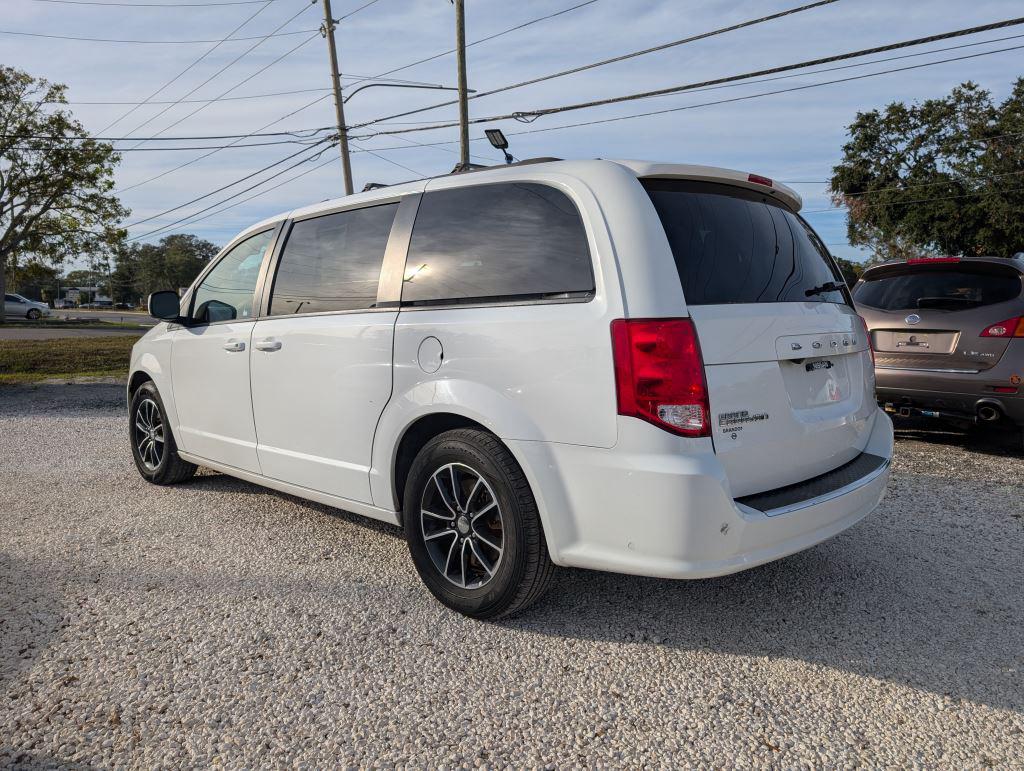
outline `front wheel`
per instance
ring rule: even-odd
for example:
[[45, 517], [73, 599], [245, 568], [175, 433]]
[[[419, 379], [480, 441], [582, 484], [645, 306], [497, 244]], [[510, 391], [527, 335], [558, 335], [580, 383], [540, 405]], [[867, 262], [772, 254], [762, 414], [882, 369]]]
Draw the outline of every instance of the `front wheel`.
[[476, 429], [458, 429], [436, 436], [418, 454], [408, 475], [403, 504], [403, 526], [414, 565], [429, 590], [443, 604], [465, 615], [479, 619], [494, 619], [513, 614], [536, 602], [547, 589], [555, 570], [549, 557], [535, 500], [521, 469], [506, 447], [493, 435]]
[[29, 309], [26, 315], [28, 319], [34, 321], [40, 319], [42, 314], [40, 310], [35, 308]]
[[197, 469], [196, 465], [180, 459], [162, 401], [155, 385], [150, 381], [142, 384], [132, 396], [129, 413], [129, 436], [134, 460], [140, 474], [149, 482], [159, 485], [168, 485], [184, 481], [192, 477]]

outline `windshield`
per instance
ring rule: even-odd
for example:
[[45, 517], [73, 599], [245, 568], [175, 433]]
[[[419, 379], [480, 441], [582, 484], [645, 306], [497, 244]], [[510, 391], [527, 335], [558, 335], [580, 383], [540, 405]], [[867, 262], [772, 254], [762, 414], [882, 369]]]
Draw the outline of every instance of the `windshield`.
[[857, 286], [854, 297], [856, 303], [881, 310], [909, 310], [914, 309], [965, 310], [1005, 302], [1018, 297], [1021, 292], [1021, 280], [1015, 271], [1008, 271], [1001, 266], [982, 263], [971, 265], [962, 263], [930, 265], [905, 266], [875, 277], [870, 275]]
[[817, 302], [846, 303], [845, 283], [820, 239], [802, 219], [775, 200], [761, 193], [727, 185], [681, 180], [649, 179], [641, 181], [649, 193], [668, 237], [688, 305], [793, 302]]

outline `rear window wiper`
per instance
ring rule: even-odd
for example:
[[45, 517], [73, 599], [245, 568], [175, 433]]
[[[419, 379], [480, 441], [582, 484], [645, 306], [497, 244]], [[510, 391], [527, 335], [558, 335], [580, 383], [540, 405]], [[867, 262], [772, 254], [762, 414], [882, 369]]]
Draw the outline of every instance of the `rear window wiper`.
[[845, 286], [836, 282], [827, 282], [817, 287], [814, 287], [805, 291], [805, 296], [810, 297], [828, 292], [841, 291]]

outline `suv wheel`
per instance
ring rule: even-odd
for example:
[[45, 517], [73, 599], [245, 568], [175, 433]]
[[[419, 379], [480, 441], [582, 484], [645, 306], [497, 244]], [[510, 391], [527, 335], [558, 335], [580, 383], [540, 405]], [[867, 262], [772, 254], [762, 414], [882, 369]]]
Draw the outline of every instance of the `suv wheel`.
[[193, 476], [197, 467], [179, 457], [174, 439], [170, 430], [163, 404], [155, 385], [150, 381], [141, 385], [132, 396], [129, 414], [129, 437], [135, 463], [142, 477], [153, 484], [167, 485], [185, 481]]
[[403, 503], [405, 535], [415, 567], [429, 590], [441, 603], [468, 616], [480, 619], [495, 619], [521, 611], [543, 596], [554, 574], [534, 498], [521, 469], [502, 442], [488, 432], [472, 429], [458, 429], [436, 436], [418, 454], [409, 473]]
[[31, 320], [35, 321], [41, 318], [41, 312], [38, 308], [33, 308], [28, 310], [26, 317]]

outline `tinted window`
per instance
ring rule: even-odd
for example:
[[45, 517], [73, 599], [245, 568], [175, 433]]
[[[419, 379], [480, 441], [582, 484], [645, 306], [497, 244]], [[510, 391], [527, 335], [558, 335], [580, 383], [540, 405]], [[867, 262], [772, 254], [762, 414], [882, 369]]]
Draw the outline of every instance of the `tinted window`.
[[295, 223], [284, 248], [273, 289], [269, 313], [274, 315], [372, 308], [377, 298], [379, 278], [385, 250], [398, 203], [342, 212]]
[[251, 318], [253, 314], [255, 289], [264, 254], [273, 236], [273, 230], [268, 230], [252, 236], [233, 247], [206, 276], [195, 292], [192, 316], [194, 320], [207, 323], [212, 322]]
[[573, 202], [563, 193], [546, 185], [531, 183], [506, 183], [428, 192], [421, 201], [411, 239], [402, 294], [403, 302], [474, 301], [501, 298], [558, 296], [567, 293], [590, 293], [595, 287], [585, 229]]
[[946, 310], [964, 310], [1009, 301], [1021, 294], [1021, 277], [996, 266], [980, 265], [946, 265], [905, 267], [875, 278], [871, 276], [857, 286], [854, 295], [856, 303], [884, 310], [903, 310], [928, 308]]
[[803, 220], [775, 201], [753, 191], [722, 185], [672, 180], [643, 180], [669, 239], [688, 305], [775, 302], [821, 302], [844, 303], [846, 298], [841, 290], [807, 294], [811, 290], [832, 282], [844, 285], [844, 281], [820, 240]]

